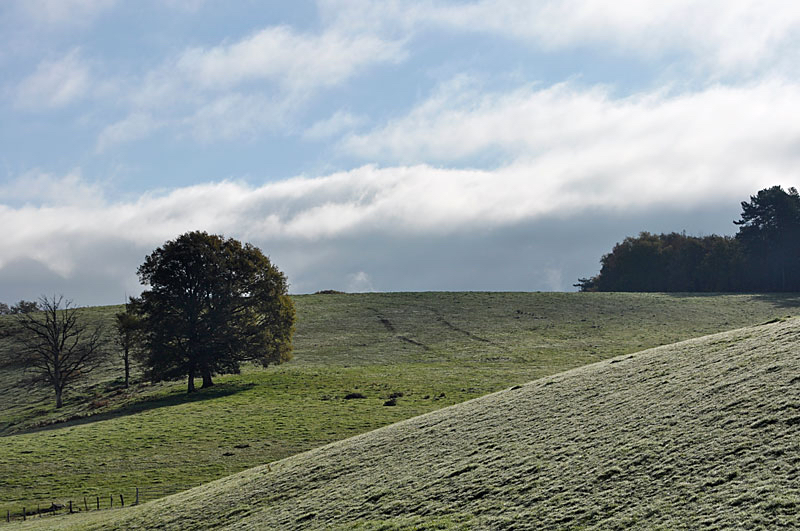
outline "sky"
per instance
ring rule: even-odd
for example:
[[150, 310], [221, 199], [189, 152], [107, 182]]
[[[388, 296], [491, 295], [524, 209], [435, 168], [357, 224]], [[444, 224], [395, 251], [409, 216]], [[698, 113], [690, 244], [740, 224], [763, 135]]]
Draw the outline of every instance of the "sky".
[[465, 290], [570, 291], [578, 278], [597, 274], [601, 256], [623, 239], [643, 231], [734, 235], [742, 201], [769, 185], [793, 186], [800, 156], [800, 2], [772, 0], [637, 1], [563, 0], [403, 0], [231, 1], [191, 0], [5, 0], [0, 5], [0, 110], [0, 301], [11, 302], [59, 292], [80, 305], [119, 304], [142, 290], [135, 271], [153, 249], [187, 231], [202, 230], [255, 244], [288, 276], [291, 292]]

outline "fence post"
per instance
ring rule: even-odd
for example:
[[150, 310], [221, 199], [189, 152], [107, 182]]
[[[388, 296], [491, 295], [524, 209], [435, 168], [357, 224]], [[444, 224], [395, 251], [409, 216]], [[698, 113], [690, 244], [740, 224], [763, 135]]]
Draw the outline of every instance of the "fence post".
[[121, 506], [124, 507], [124, 501], [123, 494], [118, 495], [120, 496]]
[[85, 509], [88, 513], [88, 506], [86, 496], [84, 496], [84, 503]]
[[97, 506], [97, 510], [101, 509], [100, 508], [99, 500], [99, 496], [96, 497]]
[[136, 487], [136, 496], [134, 505], [138, 505], [139, 503], [139, 489], [140, 488]]
[[72, 514], [73, 514], [73, 504], [71, 499], [69, 502], [69, 513]]
[[10, 522], [10, 510], [7, 510], [7, 522]]
[[113, 508], [113, 495], [114, 494], [110, 495], [110, 508]]
[[23, 512], [22, 510], [23, 516], [23, 521], [26, 521], [26, 509], [27, 508], [23, 507]]

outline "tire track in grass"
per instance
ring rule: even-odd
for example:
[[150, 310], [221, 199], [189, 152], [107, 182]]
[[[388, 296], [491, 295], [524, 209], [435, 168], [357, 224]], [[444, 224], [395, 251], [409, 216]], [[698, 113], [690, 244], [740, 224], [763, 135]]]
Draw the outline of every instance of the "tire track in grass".
[[498, 345], [495, 342], [477, 335], [463, 328], [457, 326], [444, 318], [439, 312], [432, 308], [428, 308], [435, 316], [437, 321], [441, 323], [446, 327], [451, 330], [462, 334], [473, 340], [494, 345]]
[[[381, 324], [385, 327], [387, 331], [393, 334], [396, 333], [397, 329], [392, 321], [373, 308], [369, 308], [375, 312], [376, 316]], [[410, 338], [404, 335], [395, 335], [396, 338], [403, 342], [420, 347], [427, 351], [431, 350], [429, 346], [419, 341]]]

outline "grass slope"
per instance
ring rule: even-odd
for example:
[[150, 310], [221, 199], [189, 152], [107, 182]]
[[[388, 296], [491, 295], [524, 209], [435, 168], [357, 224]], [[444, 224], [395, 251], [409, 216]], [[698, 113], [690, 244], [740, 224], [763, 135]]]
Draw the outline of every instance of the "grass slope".
[[[130, 501], [138, 485], [148, 499], [177, 491], [475, 397], [598, 360], [696, 336], [765, 321], [797, 310], [797, 296], [684, 296], [651, 294], [533, 293], [400, 293], [396, 294], [317, 295], [295, 297], [298, 313], [295, 359], [290, 364], [221, 378], [217, 387], [187, 397], [183, 383], [136, 386], [127, 392], [119, 388], [121, 369], [113, 358], [84, 385], [67, 395], [65, 408], [55, 412], [47, 389], [29, 393], [15, 386], [20, 368], [0, 367], [0, 427], [5, 426], [0, 446], [0, 514], [51, 502], [121, 493]], [[86, 309], [90, 319], [111, 321], [116, 307]], [[0, 341], [0, 366], [14, 344]], [[393, 408], [382, 405], [393, 393], [403, 393]], [[75, 417], [73, 421], [31, 430], [35, 426]], [[351, 391], [367, 395], [364, 400], [344, 400]]]
[[800, 359], [797, 355], [800, 320], [791, 320], [709, 336], [589, 365], [447, 408], [228, 477], [193, 490], [133, 508], [46, 520], [50, 528], [269, 529], [502, 529], [569, 528], [591, 529], [766, 528], [800, 527]]

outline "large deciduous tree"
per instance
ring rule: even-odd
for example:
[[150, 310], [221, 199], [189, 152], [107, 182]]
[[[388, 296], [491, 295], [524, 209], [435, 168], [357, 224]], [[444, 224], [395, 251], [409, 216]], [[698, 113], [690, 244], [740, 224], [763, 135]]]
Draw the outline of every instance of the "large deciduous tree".
[[152, 380], [187, 378], [188, 392], [195, 391], [194, 378], [202, 376], [204, 388], [213, 385], [213, 375], [223, 373], [238, 373], [242, 361], [258, 361], [264, 366], [289, 360], [295, 316], [293, 303], [287, 294], [288, 288], [286, 278], [257, 247], [233, 239], [194, 230], [167, 242], [148, 256], [138, 270], [141, 282], [148, 287], [133, 306], [141, 318], [148, 350], [145, 361], [148, 373]]
[[28, 311], [18, 314], [18, 322], [22, 330], [19, 337], [23, 347], [19, 352], [20, 361], [28, 369], [34, 371], [35, 379], [51, 386], [55, 392], [57, 409], [62, 407], [64, 389], [76, 380], [92, 371], [99, 364], [101, 353], [101, 330], [99, 326], [91, 327], [80, 319], [78, 311], [69, 300], [55, 296], [39, 298], [38, 311]]

